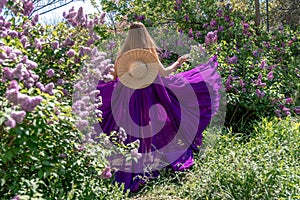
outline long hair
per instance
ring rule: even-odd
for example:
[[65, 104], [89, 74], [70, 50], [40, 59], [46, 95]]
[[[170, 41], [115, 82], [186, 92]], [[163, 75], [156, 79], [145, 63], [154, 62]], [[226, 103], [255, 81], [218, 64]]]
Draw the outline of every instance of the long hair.
[[157, 52], [157, 47], [154, 41], [150, 35], [148, 31], [144, 25], [140, 22], [135, 22], [130, 25], [127, 37], [125, 40], [124, 44], [121, 49], [118, 53], [117, 58], [119, 57], [126, 52], [130, 50], [139, 48], [146, 49], [150, 50], [155, 56], [159, 61], [159, 58]]

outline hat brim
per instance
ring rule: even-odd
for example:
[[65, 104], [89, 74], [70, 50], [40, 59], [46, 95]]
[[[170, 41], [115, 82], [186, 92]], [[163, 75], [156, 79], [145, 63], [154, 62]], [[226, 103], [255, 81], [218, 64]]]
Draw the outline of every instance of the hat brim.
[[[121, 83], [126, 86], [133, 89], [139, 89], [144, 88], [148, 86], [153, 83], [156, 78], [158, 74], [158, 68], [160, 64], [154, 54], [147, 50], [141, 49], [135, 49], [124, 53], [124, 54], [119, 57], [116, 63], [117, 73]], [[140, 78], [135, 77], [130, 74], [130, 71], [135, 69], [131, 69], [131, 63], [138, 61], [139, 61], [145, 64], [147, 70], [146, 75]]]

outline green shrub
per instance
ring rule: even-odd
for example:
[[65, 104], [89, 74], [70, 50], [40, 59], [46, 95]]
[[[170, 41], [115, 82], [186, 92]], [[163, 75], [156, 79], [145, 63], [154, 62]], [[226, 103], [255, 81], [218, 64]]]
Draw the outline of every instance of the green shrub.
[[139, 197], [143, 199], [156, 199], [162, 197], [172, 196], [172, 199], [295, 199], [299, 198], [300, 190], [300, 175], [298, 159], [300, 155], [300, 129], [299, 119], [295, 118], [288, 118], [284, 120], [278, 119], [268, 120], [263, 118], [262, 122], [255, 125], [255, 130], [249, 139], [242, 135], [238, 135], [231, 133], [223, 135], [215, 135], [215, 132], [208, 130], [205, 135], [204, 150], [195, 158], [196, 162], [192, 169], [185, 172], [180, 172], [173, 175], [167, 172], [163, 174], [157, 181], [145, 187], [143, 191], [132, 197], [135, 198]]

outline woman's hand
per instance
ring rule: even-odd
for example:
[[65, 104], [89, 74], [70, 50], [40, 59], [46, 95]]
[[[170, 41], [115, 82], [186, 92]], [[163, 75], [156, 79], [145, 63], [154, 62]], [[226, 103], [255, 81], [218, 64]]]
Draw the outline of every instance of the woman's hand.
[[182, 65], [182, 64], [188, 60], [189, 54], [186, 54], [178, 58], [178, 60], [176, 61], [178, 64], [179, 65], [175, 67], [177, 68]]

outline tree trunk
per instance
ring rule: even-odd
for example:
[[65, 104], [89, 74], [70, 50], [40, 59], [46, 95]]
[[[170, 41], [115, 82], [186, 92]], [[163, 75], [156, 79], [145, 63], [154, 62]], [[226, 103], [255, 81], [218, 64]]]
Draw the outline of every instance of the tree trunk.
[[260, 24], [260, 4], [259, 0], [255, 0], [255, 24], [256, 28], [259, 28]]

